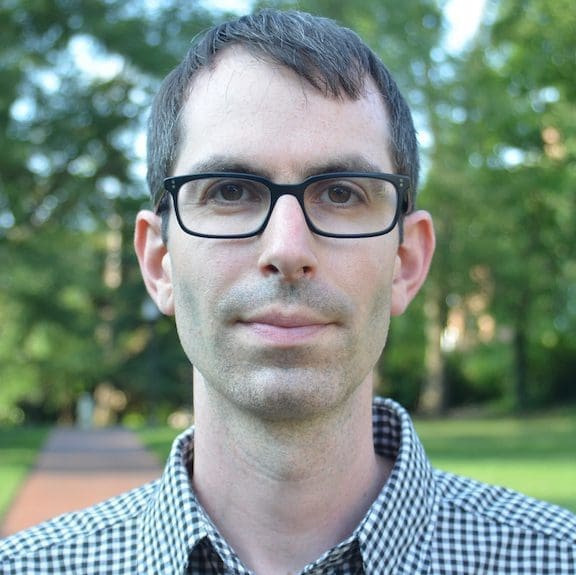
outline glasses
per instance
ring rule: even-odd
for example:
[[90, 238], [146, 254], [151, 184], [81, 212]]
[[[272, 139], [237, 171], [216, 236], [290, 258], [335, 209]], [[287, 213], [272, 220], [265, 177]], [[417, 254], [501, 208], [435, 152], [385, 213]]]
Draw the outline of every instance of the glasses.
[[[403, 215], [412, 209], [408, 191], [410, 182], [409, 177], [395, 174], [348, 172], [326, 173], [310, 177], [299, 184], [279, 185], [261, 176], [230, 172], [216, 172], [171, 177], [164, 180], [164, 187], [172, 197], [177, 219], [184, 232], [196, 236], [207, 238], [247, 238], [261, 234], [267, 225], [277, 201], [283, 195], [293, 196], [298, 201], [310, 230], [318, 235], [337, 238], [359, 238], [383, 235], [391, 231]], [[162, 211], [165, 205], [160, 204], [158, 211]]]

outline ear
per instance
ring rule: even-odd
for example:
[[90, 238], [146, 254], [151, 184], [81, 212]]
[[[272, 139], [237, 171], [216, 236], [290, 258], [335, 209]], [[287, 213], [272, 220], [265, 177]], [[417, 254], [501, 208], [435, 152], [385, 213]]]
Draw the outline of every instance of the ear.
[[161, 218], [149, 210], [142, 210], [137, 214], [135, 228], [134, 245], [143, 279], [149, 294], [161, 312], [167, 315], [174, 315], [173, 288], [170, 257], [166, 246], [162, 238], [162, 227]]
[[391, 310], [391, 315], [401, 315], [418, 292], [427, 276], [435, 246], [435, 235], [431, 217], [428, 212], [420, 210], [410, 214], [404, 218], [403, 227], [403, 240], [398, 249], [392, 289]]

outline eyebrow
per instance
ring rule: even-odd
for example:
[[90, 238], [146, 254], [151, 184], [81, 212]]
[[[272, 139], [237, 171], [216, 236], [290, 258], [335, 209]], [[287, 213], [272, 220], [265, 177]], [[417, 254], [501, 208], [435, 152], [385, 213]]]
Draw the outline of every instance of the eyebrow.
[[[216, 155], [189, 167], [189, 173], [231, 172], [262, 176], [274, 182], [274, 174], [268, 167], [240, 159], [223, 155]], [[323, 163], [304, 165], [300, 173], [303, 179], [316, 175], [333, 172], [383, 173], [384, 169], [361, 155], [348, 155], [333, 158]]]

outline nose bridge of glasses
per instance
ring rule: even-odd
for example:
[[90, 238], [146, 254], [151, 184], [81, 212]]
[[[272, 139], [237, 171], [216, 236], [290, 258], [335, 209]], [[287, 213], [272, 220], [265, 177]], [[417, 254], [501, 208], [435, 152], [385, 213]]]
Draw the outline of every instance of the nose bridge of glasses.
[[270, 213], [274, 210], [276, 204], [281, 197], [287, 195], [295, 198], [304, 214], [306, 214], [304, 199], [304, 193], [307, 187], [307, 182], [296, 184], [278, 184], [271, 182], [267, 184], [270, 194]]
[[[277, 211], [277, 205], [279, 200], [287, 195], [289, 197], [285, 199], [294, 198], [297, 202], [301, 212], [301, 217], [305, 222], [307, 227], [312, 230], [310, 221], [305, 207], [304, 198], [304, 191], [306, 187], [306, 184], [277, 184], [271, 183], [267, 186], [270, 192], [270, 204], [267, 219], [266, 217], [265, 227], [267, 227], [270, 220]], [[284, 211], [281, 215], [284, 219]], [[289, 206], [287, 210], [291, 210]], [[292, 224], [295, 222], [290, 218], [292, 220]]]

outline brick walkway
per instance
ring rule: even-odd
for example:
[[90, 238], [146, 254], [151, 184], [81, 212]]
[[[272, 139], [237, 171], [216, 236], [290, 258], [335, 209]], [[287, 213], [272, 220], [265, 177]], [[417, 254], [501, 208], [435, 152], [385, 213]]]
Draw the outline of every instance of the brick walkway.
[[8, 511], [0, 528], [0, 536], [5, 536], [65, 512], [83, 508], [143, 484], [160, 476], [162, 469], [158, 460], [143, 447], [135, 433], [121, 428], [86, 430], [71, 428], [56, 428], [50, 435], [33, 469], [24, 483]]

